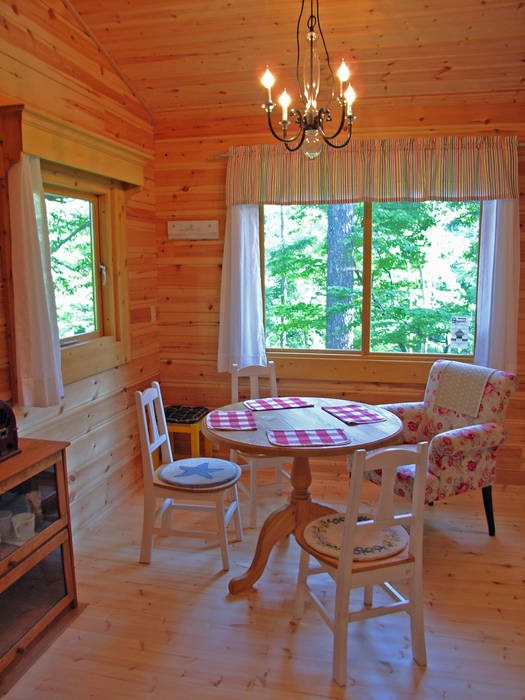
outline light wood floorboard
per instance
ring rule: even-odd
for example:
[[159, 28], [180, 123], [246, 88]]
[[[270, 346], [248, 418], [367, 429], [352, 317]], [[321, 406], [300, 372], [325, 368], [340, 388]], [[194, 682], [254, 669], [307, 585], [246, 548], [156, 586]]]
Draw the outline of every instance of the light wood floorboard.
[[[189, 698], [227, 700], [250, 697], [289, 700], [324, 698], [346, 698], [363, 700], [428, 698], [513, 700], [525, 697], [525, 621], [524, 552], [521, 535], [525, 528], [525, 488], [497, 485], [494, 494], [497, 537], [488, 538], [480, 491], [466, 494], [428, 508], [425, 515], [424, 566], [425, 608], [428, 667], [422, 670], [411, 659], [408, 615], [397, 615], [351, 624], [347, 689], [341, 689], [331, 679], [331, 635], [317, 613], [309, 605], [301, 622], [293, 621], [292, 615], [299, 551], [293, 537], [278, 546], [255, 589], [235, 597], [229, 596], [226, 583], [249, 565], [256, 541], [256, 531], [246, 529], [244, 542], [231, 544], [231, 572], [222, 573], [219, 549], [195, 539], [162, 538], [154, 548], [150, 566], [138, 564], [142, 511], [141, 494], [136, 494], [103, 521], [76, 536], [75, 549], [80, 608], [69, 616], [0, 682], [0, 693], [11, 700], [160, 699]], [[342, 463], [315, 462], [312, 492], [317, 499], [342, 505], [347, 480]], [[263, 497], [260, 518], [279, 504], [283, 497], [267, 494]], [[324, 577], [318, 582], [318, 594], [325, 596], [331, 584]], [[367, 483], [365, 497], [377, 488]]]

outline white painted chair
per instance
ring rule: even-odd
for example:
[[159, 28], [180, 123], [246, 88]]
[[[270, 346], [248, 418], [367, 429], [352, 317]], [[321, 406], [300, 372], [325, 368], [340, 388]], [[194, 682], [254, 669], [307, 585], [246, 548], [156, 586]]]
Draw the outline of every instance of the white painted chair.
[[[420, 665], [426, 665], [426, 655], [423, 614], [422, 561], [423, 514], [428, 443], [419, 443], [378, 449], [368, 454], [363, 450], [357, 450], [348, 460], [351, 477], [346, 512], [324, 516], [306, 525], [295, 537], [302, 549], [299, 570], [295, 614], [297, 618], [302, 617], [306, 598], [315, 605], [333, 633], [333, 677], [340, 686], [346, 685], [347, 666], [348, 622], [404, 611], [410, 615], [413, 658]], [[408, 464], [416, 464], [413, 496], [410, 508], [403, 514], [394, 515], [394, 484], [397, 467]], [[371, 469], [382, 469], [382, 485], [376, 505], [365, 514], [359, 514], [360, 495], [365, 472]], [[327, 572], [335, 582], [335, 606], [330, 609], [318, 597], [309, 582], [309, 576]], [[363, 603], [360, 609], [349, 611], [351, 589], [364, 588]], [[387, 594], [385, 603], [374, 606], [373, 591], [376, 584]], [[408, 597], [404, 596], [392, 585], [392, 581], [408, 581]], [[310, 555], [316, 559], [317, 566], [309, 568]]]
[[[241, 468], [249, 471], [249, 488], [239, 481], [239, 488], [249, 497], [249, 525], [254, 529], [257, 525], [257, 496], [259, 491], [268, 490], [279, 491], [282, 487], [282, 476], [290, 478], [289, 473], [284, 469], [284, 465], [290, 462], [290, 458], [283, 458], [265, 457], [244, 453], [240, 451], [230, 450], [230, 460], [236, 463], [239, 457], [243, 460]], [[249, 381], [249, 395], [244, 398], [251, 399], [277, 397], [278, 395], [275, 365], [273, 361], [269, 361], [267, 366], [252, 365], [241, 369], [237, 364], [232, 364], [231, 377], [231, 400], [233, 404], [240, 401], [239, 380], [246, 377]], [[257, 471], [262, 468], [275, 468], [275, 478], [273, 482], [265, 485], [259, 485], [257, 479]]]
[[[153, 535], [179, 535], [209, 537], [211, 532], [187, 529], [179, 530], [173, 528], [173, 510], [206, 510], [215, 511], [217, 520], [217, 533], [221, 549], [223, 569], [229, 570], [229, 558], [227, 529], [230, 519], [234, 519], [237, 540], [242, 540], [243, 536], [237, 489], [237, 483], [241, 475], [239, 466], [229, 461], [208, 457], [190, 458], [173, 461], [171, 448], [159, 383], [155, 382], [143, 392], [135, 391], [135, 397], [139, 428], [144, 480], [144, 515], [140, 563], [150, 563]], [[156, 468], [154, 462], [154, 453], [160, 449], [160, 466]], [[228, 493], [231, 501], [228, 506], [225, 498]], [[160, 517], [160, 528], [155, 524]]]

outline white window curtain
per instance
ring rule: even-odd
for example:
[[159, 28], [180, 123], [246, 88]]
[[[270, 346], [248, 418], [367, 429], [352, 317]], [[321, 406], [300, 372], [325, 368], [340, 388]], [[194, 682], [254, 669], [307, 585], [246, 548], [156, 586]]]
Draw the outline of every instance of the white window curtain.
[[520, 257], [519, 208], [517, 199], [483, 201], [477, 306], [475, 363], [515, 373], [517, 369], [517, 342]]
[[252, 365], [266, 365], [266, 346], [263, 316], [259, 238], [259, 205], [240, 205], [228, 207], [227, 215], [221, 286], [220, 323], [218, 361], [218, 372], [230, 372], [232, 363], [237, 363], [241, 368]]
[[24, 154], [21, 160], [10, 168], [8, 175], [11, 233], [12, 266], [14, 297], [15, 337], [18, 392], [18, 402], [24, 406], [44, 407], [58, 405], [63, 394], [59, 336], [56, 317], [56, 308], [50, 263], [49, 243], [45, 203], [39, 158]]

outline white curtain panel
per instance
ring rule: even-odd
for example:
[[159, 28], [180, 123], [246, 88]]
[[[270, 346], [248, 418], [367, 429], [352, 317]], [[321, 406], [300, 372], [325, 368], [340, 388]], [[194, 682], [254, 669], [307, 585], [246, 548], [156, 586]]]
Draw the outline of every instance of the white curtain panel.
[[232, 363], [237, 363], [241, 368], [252, 365], [266, 365], [266, 343], [263, 316], [259, 241], [259, 205], [238, 205], [228, 207], [227, 214], [221, 285], [220, 320], [218, 358], [218, 372], [230, 371]]
[[14, 298], [15, 336], [18, 391], [18, 403], [24, 406], [44, 407], [58, 405], [63, 394], [59, 336], [56, 317], [56, 308], [50, 263], [49, 243], [45, 203], [39, 158], [24, 154], [21, 160], [10, 168], [8, 178], [11, 229], [12, 233], [12, 263]]
[[514, 373], [517, 369], [517, 339], [520, 261], [519, 226], [519, 208], [517, 199], [484, 200], [482, 214], [477, 307], [475, 363]]

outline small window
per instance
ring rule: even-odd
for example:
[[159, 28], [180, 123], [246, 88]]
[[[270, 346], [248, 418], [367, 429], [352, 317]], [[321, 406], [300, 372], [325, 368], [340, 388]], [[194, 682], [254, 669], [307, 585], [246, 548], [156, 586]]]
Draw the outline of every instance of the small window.
[[409, 202], [287, 206], [265, 205], [264, 210], [264, 285], [267, 344], [270, 349], [344, 351], [370, 356], [374, 354], [473, 354], [474, 349], [480, 206], [479, 202]]
[[129, 309], [126, 258], [126, 205], [124, 184], [118, 181], [41, 159], [49, 234], [52, 273], [54, 285], [61, 350], [62, 380], [67, 384], [123, 364], [129, 359], [130, 346]]
[[57, 311], [57, 319], [60, 339], [65, 342], [93, 337], [99, 334], [101, 327], [101, 308], [98, 279], [100, 267], [98, 225], [98, 198], [86, 194], [76, 193], [72, 196], [58, 190], [50, 191], [47, 187], [45, 195], [50, 248], [51, 266]]

